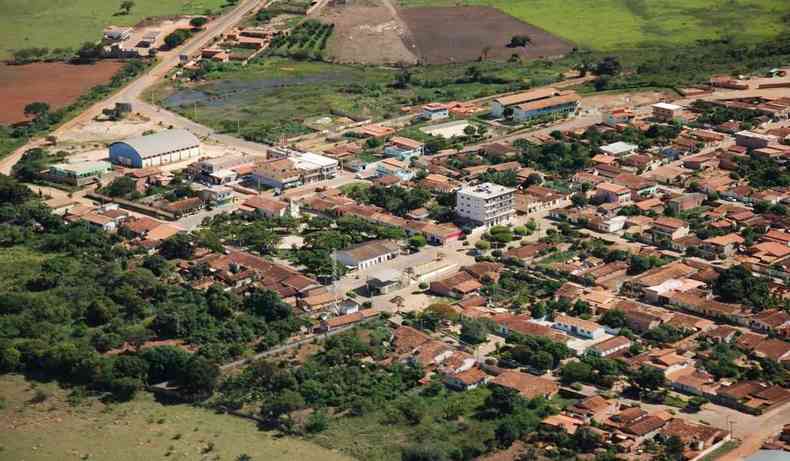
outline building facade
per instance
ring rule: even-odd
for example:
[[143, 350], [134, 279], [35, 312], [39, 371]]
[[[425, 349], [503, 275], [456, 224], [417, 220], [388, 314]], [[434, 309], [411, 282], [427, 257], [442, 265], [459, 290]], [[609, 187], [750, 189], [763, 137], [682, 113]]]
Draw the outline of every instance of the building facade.
[[488, 227], [509, 222], [515, 213], [514, 201], [515, 189], [491, 183], [484, 183], [479, 185], [464, 187], [457, 192], [456, 214], [460, 217], [473, 222], [479, 225]]

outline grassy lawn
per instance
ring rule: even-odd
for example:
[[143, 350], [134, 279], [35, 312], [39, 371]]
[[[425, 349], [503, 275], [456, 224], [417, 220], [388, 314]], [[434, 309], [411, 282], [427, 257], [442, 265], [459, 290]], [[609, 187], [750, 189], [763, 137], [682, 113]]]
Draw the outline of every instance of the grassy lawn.
[[[223, 415], [185, 405], [162, 406], [146, 394], [129, 403], [108, 406], [89, 398], [74, 407], [67, 402], [67, 393], [52, 384], [37, 384], [35, 388], [19, 376], [2, 376], [0, 380], [0, 459], [35, 461], [51, 461], [67, 459], [80, 459], [126, 461], [149, 459], [193, 460], [208, 459], [234, 460], [244, 452], [254, 459], [278, 461], [295, 460], [346, 461], [348, 457], [308, 442], [288, 437], [274, 437], [258, 430], [253, 422], [228, 415]], [[39, 388], [46, 399], [39, 403], [31, 402]]]
[[95, 0], [0, 0], [0, 59], [8, 58], [11, 50], [34, 47], [61, 48], [70, 47], [76, 49], [86, 41], [96, 41], [100, 39], [102, 30], [109, 25], [133, 25], [148, 17], [176, 15], [203, 14], [210, 10], [216, 12], [226, 4], [226, 0], [137, 0], [129, 15], [117, 15], [121, 1]]
[[603, 0], [592, 2], [588, 0], [477, 0], [399, 0], [402, 6], [449, 6], [459, 4], [493, 6], [509, 14], [583, 46], [595, 49], [610, 50], [648, 45], [665, 45], [690, 44], [697, 40], [733, 36], [756, 41], [774, 36], [786, 27], [782, 17], [790, 12], [790, 3], [785, 0]]

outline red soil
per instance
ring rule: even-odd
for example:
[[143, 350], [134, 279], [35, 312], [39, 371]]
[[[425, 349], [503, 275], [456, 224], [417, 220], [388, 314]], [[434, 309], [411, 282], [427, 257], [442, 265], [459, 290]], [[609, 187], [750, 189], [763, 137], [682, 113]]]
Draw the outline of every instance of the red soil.
[[24, 107], [31, 102], [48, 102], [53, 110], [66, 106], [93, 87], [108, 82], [115, 73], [123, 66], [123, 62], [101, 61], [93, 65], [75, 65], [60, 63], [38, 63], [20, 66], [0, 64], [0, 107], [0, 124], [9, 124], [25, 121]]

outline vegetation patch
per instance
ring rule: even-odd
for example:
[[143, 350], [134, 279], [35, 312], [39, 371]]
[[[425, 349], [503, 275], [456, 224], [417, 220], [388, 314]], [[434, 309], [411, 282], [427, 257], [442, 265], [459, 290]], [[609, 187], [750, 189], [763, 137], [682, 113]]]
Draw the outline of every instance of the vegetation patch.
[[71, 0], [67, 2], [54, 2], [50, 0], [5, 0], [0, 3], [0, 9], [3, 13], [0, 17], [0, 59], [10, 58], [14, 50], [37, 48], [45, 48], [55, 54], [55, 50], [76, 50], [84, 42], [96, 42], [100, 40], [104, 28], [110, 25], [125, 26], [132, 26], [147, 18], [180, 15], [208, 15], [219, 13], [222, 8], [235, 4], [237, 0], [133, 0], [127, 12], [120, 5], [127, 2], [100, 0]]
[[62, 389], [51, 383], [46, 384], [27, 381], [17, 374], [0, 377], [0, 446], [3, 459], [38, 461], [59, 461], [65, 459], [113, 459], [119, 461], [133, 461], [143, 459], [195, 460], [200, 459], [289, 461], [295, 459], [311, 461], [346, 461], [350, 458], [312, 443], [291, 437], [276, 437], [259, 429], [254, 421], [230, 416], [187, 405], [162, 405], [145, 393], [132, 401], [120, 404], [104, 404], [88, 394]]
[[534, 0], [527, 2], [519, 0], [465, 0], [461, 2], [446, 0], [401, 0], [400, 4], [407, 7], [422, 6], [482, 5], [495, 7], [508, 14], [573, 42], [579, 46], [601, 50], [613, 50], [651, 46], [691, 45], [700, 40], [734, 38], [754, 43], [775, 37], [788, 26], [783, 19], [790, 10], [790, 4], [782, 0], [666, 0], [649, 2], [644, 0], [605, 0], [594, 2], [583, 0], [573, 0], [558, 2], [554, 0]]

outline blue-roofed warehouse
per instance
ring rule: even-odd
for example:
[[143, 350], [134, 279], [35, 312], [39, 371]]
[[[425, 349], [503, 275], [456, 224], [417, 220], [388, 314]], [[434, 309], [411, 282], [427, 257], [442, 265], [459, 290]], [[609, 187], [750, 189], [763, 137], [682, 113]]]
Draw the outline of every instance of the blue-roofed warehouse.
[[188, 131], [183, 129], [175, 129], [112, 143], [109, 148], [109, 157], [112, 163], [128, 167], [139, 168], [155, 167], [198, 157], [200, 153], [200, 140]]

